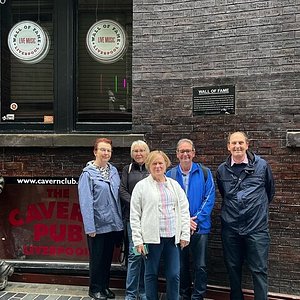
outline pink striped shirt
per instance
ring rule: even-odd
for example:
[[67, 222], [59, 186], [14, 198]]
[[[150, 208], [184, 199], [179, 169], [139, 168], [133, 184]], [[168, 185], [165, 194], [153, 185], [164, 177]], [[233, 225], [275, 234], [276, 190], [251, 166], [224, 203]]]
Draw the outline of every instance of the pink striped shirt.
[[160, 236], [163, 237], [171, 237], [175, 236], [176, 231], [175, 214], [175, 197], [176, 197], [173, 192], [167, 188], [166, 183], [157, 183], [158, 188], [160, 196], [159, 213], [160, 211]]

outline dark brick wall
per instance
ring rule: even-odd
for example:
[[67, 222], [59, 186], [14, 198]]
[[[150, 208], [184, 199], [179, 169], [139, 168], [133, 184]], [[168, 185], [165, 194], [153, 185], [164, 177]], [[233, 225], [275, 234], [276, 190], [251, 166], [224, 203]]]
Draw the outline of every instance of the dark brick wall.
[[[270, 253], [270, 291], [283, 293], [300, 294], [300, 208], [299, 204], [300, 184], [300, 148], [286, 148], [286, 130], [300, 131], [300, 71], [299, 56], [300, 26], [299, 1], [291, 0], [287, 1], [203, 0], [199, 1], [134, 0], [133, 63], [133, 113], [134, 131], [144, 132], [152, 148], [164, 149], [176, 164], [174, 149], [179, 138], [188, 137], [194, 140], [198, 154], [197, 159], [206, 163], [214, 171], [227, 155], [225, 140], [228, 132], [239, 130], [246, 131], [251, 139], [251, 148], [268, 160], [272, 167], [276, 181], [276, 196], [270, 208], [270, 222], [272, 243]], [[200, 116], [193, 116], [192, 88], [217, 85], [234, 85], [236, 89], [236, 115]], [[213, 227], [210, 239], [209, 284], [228, 285], [221, 249], [219, 216], [220, 210], [220, 199], [219, 194], [213, 215]], [[249, 272], [245, 270], [245, 287], [252, 288]]]
[[[46, 177], [59, 177], [70, 176], [79, 177], [83, 168], [84, 168], [87, 162], [94, 159], [93, 150], [93, 144], [91, 147], [75, 148], [72, 147], [64, 148], [1, 148], [0, 174], [4, 176], [9, 176]], [[130, 148], [114, 148], [111, 161], [118, 169], [121, 172], [124, 165], [130, 163]]]

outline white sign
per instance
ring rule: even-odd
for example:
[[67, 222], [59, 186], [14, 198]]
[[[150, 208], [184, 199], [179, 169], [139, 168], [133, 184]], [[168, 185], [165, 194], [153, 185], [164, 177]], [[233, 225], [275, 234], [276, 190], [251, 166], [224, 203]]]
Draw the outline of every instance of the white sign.
[[14, 111], [18, 109], [18, 104], [14, 102], [10, 104], [10, 109]]
[[47, 54], [49, 50], [50, 45], [50, 41], [48, 35], [41, 26], [34, 22], [30, 21], [23, 21], [14, 25], [11, 29], [8, 36], [8, 45], [11, 52], [16, 58], [23, 62], [28, 63], [36, 63], [41, 61]]
[[90, 28], [87, 34], [86, 38], [86, 42], [89, 53], [94, 59], [102, 63], [113, 63], [117, 61], [122, 58], [126, 51], [127, 45], [127, 40], [125, 31], [121, 25], [115, 21], [111, 20], [102, 20], [93, 24]]

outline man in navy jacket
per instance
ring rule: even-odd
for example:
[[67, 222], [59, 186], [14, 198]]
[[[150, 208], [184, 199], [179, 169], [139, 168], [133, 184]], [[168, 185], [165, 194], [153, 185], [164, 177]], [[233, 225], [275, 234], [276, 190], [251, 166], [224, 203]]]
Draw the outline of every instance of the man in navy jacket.
[[[195, 148], [193, 142], [188, 139], [181, 139], [177, 144], [176, 154], [180, 164], [168, 171], [166, 175], [176, 180], [181, 186], [186, 193], [189, 202], [190, 218], [190, 223], [191, 237], [190, 244], [181, 251], [180, 289], [182, 300], [190, 299], [195, 300], [200, 300], [204, 299], [207, 285], [207, 270], [206, 265], [208, 237], [211, 227], [211, 214], [215, 200], [215, 188], [212, 174], [209, 169], [192, 161], [195, 156]], [[192, 258], [194, 268], [193, 289], [190, 273], [190, 253]]]
[[267, 266], [269, 246], [270, 242], [268, 224], [268, 212], [269, 204], [273, 198], [275, 193], [274, 182], [270, 166], [266, 161], [248, 150], [249, 142], [245, 132], [234, 132], [228, 136], [227, 146], [228, 150], [231, 154], [217, 169], [217, 184], [223, 200], [221, 212], [222, 238], [224, 257], [225, 262], [228, 272], [231, 290], [230, 300], [243, 300], [242, 286], [242, 266], [245, 259], [253, 276], [254, 295], [256, 300], [267, 300], [268, 288]]

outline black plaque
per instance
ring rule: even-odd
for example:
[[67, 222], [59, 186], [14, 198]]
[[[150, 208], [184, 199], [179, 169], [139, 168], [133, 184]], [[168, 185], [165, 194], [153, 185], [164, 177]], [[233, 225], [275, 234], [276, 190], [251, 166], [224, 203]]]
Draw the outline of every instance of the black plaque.
[[193, 115], [205, 115], [228, 114], [235, 114], [235, 86], [212, 86], [208, 87], [193, 87]]

